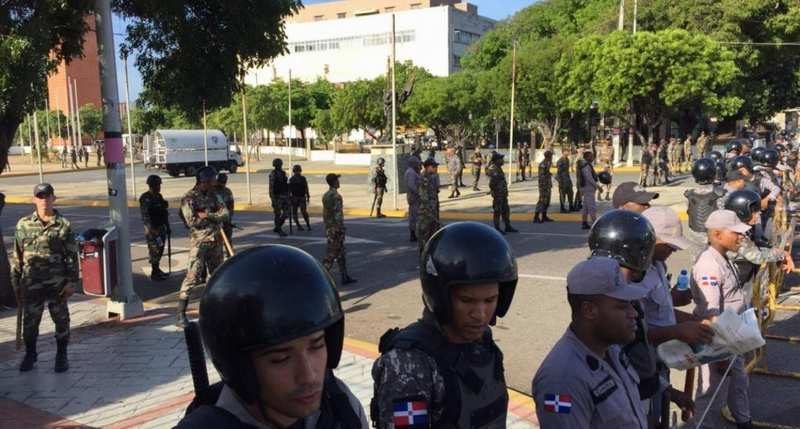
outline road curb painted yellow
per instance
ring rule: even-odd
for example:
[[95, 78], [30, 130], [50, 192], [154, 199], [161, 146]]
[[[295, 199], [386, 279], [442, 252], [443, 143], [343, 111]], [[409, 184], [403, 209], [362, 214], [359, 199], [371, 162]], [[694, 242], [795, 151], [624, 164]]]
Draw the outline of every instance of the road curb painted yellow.
[[[45, 176], [48, 175], [69, 173], [76, 172], [80, 172], [101, 170], [106, 168], [103, 166], [98, 167], [90, 167], [82, 168], [78, 170], [67, 169], [67, 170], [44, 171], [41, 173]], [[1, 178], [23, 177], [38, 176], [38, 171], [34, 171], [32, 172], [17, 173], [9, 172], [4, 172], [0, 177]]]

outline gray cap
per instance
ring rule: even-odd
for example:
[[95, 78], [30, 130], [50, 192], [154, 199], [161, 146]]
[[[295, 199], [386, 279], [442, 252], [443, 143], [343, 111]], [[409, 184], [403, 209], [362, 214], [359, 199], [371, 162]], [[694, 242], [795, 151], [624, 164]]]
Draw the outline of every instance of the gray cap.
[[728, 210], [716, 210], [710, 214], [704, 225], [707, 229], [721, 229], [728, 230], [743, 234], [750, 230], [751, 226], [744, 223], [740, 220], [734, 211]]
[[618, 262], [614, 259], [606, 257], [596, 256], [579, 263], [567, 274], [567, 289], [569, 294], [580, 295], [603, 295], [617, 299], [628, 301], [637, 300], [646, 296], [648, 292], [646, 289], [629, 285], [624, 278]]
[[633, 202], [641, 204], [649, 204], [651, 200], [659, 198], [659, 193], [648, 192], [638, 184], [635, 182], [623, 182], [617, 186], [613, 194], [612, 201], [613, 208], [619, 208], [628, 202]]
[[43, 198], [49, 196], [54, 195], [54, 188], [48, 183], [40, 183], [35, 186], [33, 192], [33, 196]]
[[682, 225], [677, 214], [672, 208], [665, 206], [653, 206], [644, 211], [642, 215], [649, 220], [654, 229], [657, 240], [664, 242], [680, 250], [683, 250], [693, 246], [691, 242], [683, 236]]

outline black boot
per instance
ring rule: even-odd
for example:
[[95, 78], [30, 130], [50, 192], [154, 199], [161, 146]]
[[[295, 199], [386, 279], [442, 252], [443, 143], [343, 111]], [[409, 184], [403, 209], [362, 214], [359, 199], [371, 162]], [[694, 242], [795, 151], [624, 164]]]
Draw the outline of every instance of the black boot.
[[754, 427], [751, 420], [750, 422], [742, 423], [736, 423], [737, 429], [753, 429]]
[[280, 237], [286, 237], [287, 235], [282, 229], [281, 227], [275, 227], [273, 231], [277, 233]]
[[418, 240], [416, 235], [414, 231], [410, 231], [410, 242], [417, 242]]
[[342, 285], [351, 284], [357, 282], [357, 280], [349, 276], [345, 267], [344, 269], [342, 269], [341, 277]]
[[546, 212], [545, 211], [542, 215], [542, 222], [551, 222], [555, 221], [553, 219], [548, 217]]
[[499, 232], [504, 235], [506, 234], [505, 231], [500, 228], [499, 222], [495, 222], [494, 224], [494, 228]]
[[582, 222], [582, 228], [583, 230], [587, 230], [591, 229], [591, 227], [586, 221]]
[[19, 372], [25, 372], [29, 371], [34, 368], [34, 363], [38, 360], [38, 355], [36, 349], [36, 340], [32, 341], [25, 341], [25, 347], [26, 351], [23, 359], [19, 367]]
[[306, 230], [310, 232], [311, 230], [310, 222], [307, 219], [306, 221], [306, 226], [307, 224]]
[[177, 312], [177, 317], [176, 326], [179, 328], [185, 328], [188, 323], [186, 316], [186, 311], [188, 304], [188, 298], [186, 299], [181, 299], [178, 301]]
[[61, 339], [57, 341], [57, 353], [55, 359], [54, 371], [57, 373], [61, 373], [65, 372], [69, 369], [69, 365], [67, 355], [67, 349], [68, 339]]
[[300, 225], [299, 221], [295, 220], [296, 228], [299, 231], [304, 231], [304, 228]]
[[560, 206], [560, 211], [561, 213], [565, 213], [569, 212], [569, 211], [562, 203]]
[[169, 277], [168, 276], [167, 274], [160, 270], [160, 268], [158, 264], [151, 264], [151, 273], [150, 277], [152, 281], [162, 281]]
[[508, 233], [515, 233], [519, 231], [517, 230], [510, 225], [511, 224], [506, 224], [505, 232]]
[[382, 209], [378, 208], [376, 217], [379, 218], [384, 218], [387, 216], [383, 214], [382, 214], [381, 210]]
[[535, 212], [534, 219], [533, 217], [532, 223], [542, 223], [542, 221], [539, 216], [540, 216], [540, 214], [537, 210], [537, 212]]

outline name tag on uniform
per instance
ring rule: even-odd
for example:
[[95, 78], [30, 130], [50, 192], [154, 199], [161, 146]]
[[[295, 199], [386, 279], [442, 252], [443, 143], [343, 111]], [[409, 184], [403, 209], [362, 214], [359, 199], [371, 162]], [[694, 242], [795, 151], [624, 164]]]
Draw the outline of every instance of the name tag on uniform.
[[608, 398], [618, 387], [614, 379], [609, 375], [596, 386], [591, 390], [591, 395], [594, 403], [598, 404], [602, 402]]

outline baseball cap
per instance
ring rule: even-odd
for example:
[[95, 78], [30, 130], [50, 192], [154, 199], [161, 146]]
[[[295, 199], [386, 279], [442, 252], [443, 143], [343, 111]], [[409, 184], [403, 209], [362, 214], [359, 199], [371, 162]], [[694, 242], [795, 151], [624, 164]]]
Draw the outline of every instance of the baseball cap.
[[595, 256], [577, 264], [567, 275], [567, 289], [569, 294], [580, 295], [603, 295], [613, 298], [628, 301], [637, 300], [646, 296], [648, 292], [645, 288], [631, 286], [625, 281], [618, 262], [614, 259], [600, 256]]
[[682, 225], [677, 214], [672, 208], [665, 206], [654, 206], [645, 210], [642, 215], [649, 220], [655, 231], [656, 239], [671, 245], [679, 250], [683, 250], [693, 246], [691, 242], [683, 236]]
[[750, 230], [751, 226], [743, 223], [733, 211], [729, 210], [717, 210], [712, 212], [706, 221], [704, 226], [708, 229], [721, 229], [730, 230], [742, 234]]
[[645, 191], [642, 187], [635, 182], [623, 182], [616, 187], [612, 199], [612, 204], [614, 208], [618, 208], [629, 202], [633, 202], [641, 204], [648, 204], [650, 201], [659, 197], [659, 193], [649, 192]]
[[341, 177], [341, 175], [333, 173], [328, 173], [325, 178], [327, 184], [328, 182], [329, 186], [334, 180], [338, 180], [339, 177]]
[[725, 179], [727, 181], [742, 180], [746, 180], [747, 178], [746, 176], [742, 175], [740, 171], [737, 169], [733, 169], [726, 172]]
[[432, 166], [437, 166], [439, 165], [433, 157], [429, 157], [423, 162], [423, 166], [425, 167]]
[[54, 188], [48, 183], [40, 183], [35, 186], [33, 192], [33, 196], [43, 198], [54, 194]]

